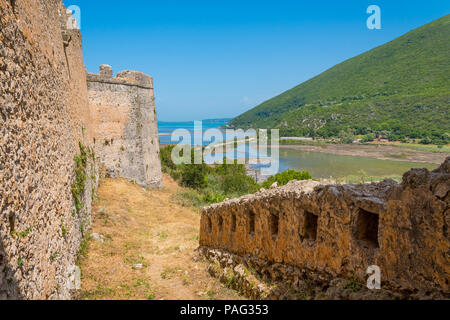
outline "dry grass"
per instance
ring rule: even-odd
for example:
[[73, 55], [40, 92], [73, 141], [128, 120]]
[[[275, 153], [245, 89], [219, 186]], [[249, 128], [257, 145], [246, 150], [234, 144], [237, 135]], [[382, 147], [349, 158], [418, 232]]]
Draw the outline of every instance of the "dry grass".
[[106, 240], [102, 243], [90, 239], [87, 257], [81, 261], [82, 277], [81, 299], [165, 299], [169, 300], [186, 299], [240, 299], [235, 292], [224, 287], [206, 271], [207, 263], [200, 258], [195, 250], [198, 246], [200, 214], [197, 210], [182, 206], [173, 200], [181, 188], [169, 177], [164, 175], [164, 189], [159, 191], [148, 191], [139, 186], [122, 179], [106, 179], [100, 185], [98, 198], [93, 209], [93, 232], [103, 235]]

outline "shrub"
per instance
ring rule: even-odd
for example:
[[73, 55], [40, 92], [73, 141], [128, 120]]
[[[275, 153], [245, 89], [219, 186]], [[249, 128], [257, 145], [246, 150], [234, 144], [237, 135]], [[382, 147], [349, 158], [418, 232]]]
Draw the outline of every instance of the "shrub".
[[203, 202], [208, 204], [219, 203], [223, 201], [228, 197], [218, 192], [210, 191], [212, 190], [208, 190], [206, 191], [205, 191], [202, 197], [202, 200]]
[[224, 176], [222, 180], [222, 188], [225, 193], [236, 193], [240, 195], [252, 193], [257, 191], [258, 187], [256, 183], [253, 178], [245, 174], [229, 174]]
[[352, 129], [348, 128], [347, 131], [342, 130], [339, 134], [339, 136], [341, 143], [348, 144], [352, 144], [355, 139], [355, 137]]
[[208, 168], [206, 164], [201, 164], [182, 165], [180, 170], [181, 176], [181, 182], [184, 186], [189, 187], [195, 189], [200, 189], [208, 187], [208, 180], [207, 176], [208, 172]]
[[429, 145], [427, 144], [432, 144], [432, 141], [430, 137], [426, 137], [420, 141], [420, 144]]
[[160, 156], [162, 168], [165, 173], [170, 173], [171, 170], [176, 170], [176, 166], [172, 160], [171, 155], [173, 150], [175, 146], [174, 145], [170, 145], [160, 150]]
[[[172, 161], [172, 152], [175, 146], [173, 144], [161, 149], [160, 155], [162, 171], [168, 174], [175, 180], [180, 181], [183, 186], [195, 189], [199, 189], [206, 188], [208, 184], [207, 173], [208, 175], [209, 170], [208, 166], [204, 163], [200, 164], [189, 164], [177, 165]], [[194, 161], [193, 157], [194, 153], [192, 153], [192, 163]]]
[[203, 206], [203, 202], [201, 198], [201, 196], [196, 190], [186, 189], [187, 190], [182, 190], [177, 193], [177, 195], [176, 199], [179, 204], [185, 207], [194, 207], [199, 209]]
[[253, 178], [247, 175], [247, 170], [243, 164], [237, 164], [236, 161], [232, 164], [228, 164], [224, 162], [223, 164], [219, 165], [214, 169], [213, 173], [217, 178], [220, 188], [225, 194], [234, 194], [238, 196], [242, 195], [256, 192], [259, 188], [258, 184], [254, 180]]
[[253, 193], [259, 190], [260, 186], [255, 182], [253, 178], [247, 175], [246, 165], [234, 163], [229, 164], [225, 162], [222, 164], [214, 166], [209, 166], [204, 163], [200, 164], [195, 164], [175, 165], [171, 159], [171, 154], [174, 146], [169, 146], [161, 150], [161, 162], [164, 172], [170, 175], [184, 186], [193, 189], [179, 194], [177, 198], [184, 203], [188, 203], [192, 206], [199, 207], [203, 205], [221, 202], [228, 198], [238, 197], [247, 194]]
[[344, 144], [352, 144], [354, 140], [354, 137], [352, 137], [348, 136], [348, 137], [341, 138], [341, 142]]
[[312, 179], [312, 177], [310, 173], [306, 171], [305, 171], [288, 170], [270, 177], [264, 182], [263, 182], [262, 186], [267, 189], [271, 187], [273, 183], [277, 182], [278, 186], [282, 186], [287, 184], [289, 181], [294, 180], [308, 180]]
[[363, 136], [361, 140], [362, 143], [371, 142], [375, 140], [375, 135], [373, 134], [368, 134], [364, 136]]

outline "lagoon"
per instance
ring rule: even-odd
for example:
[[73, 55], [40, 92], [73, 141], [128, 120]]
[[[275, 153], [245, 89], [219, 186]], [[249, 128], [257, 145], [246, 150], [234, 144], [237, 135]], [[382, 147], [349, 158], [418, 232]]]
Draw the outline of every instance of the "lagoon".
[[313, 178], [339, 178], [346, 177], [351, 175], [360, 176], [364, 175], [378, 177], [401, 176], [412, 168], [426, 168], [430, 170], [436, 169], [439, 165], [435, 164], [389, 160], [382, 160], [368, 157], [356, 156], [348, 156], [331, 154], [319, 152], [314, 152], [286, 149], [280, 149], [280, 160], [279, 171], [284, 171], [288, 169], [295, 169], [310, 172]]
[[[432, 170], [439, 166], [436, 164], [417, 162], [390, 160], [383, 160], [369, 157], [359, 156], [337, 155], [337, 154], [281, 148], [279, 152], [279, 172], [291, 169], [306, 171], [310, 172], [313, 178], [341, 178], [351, 176], [392, 177], [399, 177], [412, 168], [425, 168]], [[193, 137], [194, 133], [194, 122], [159, 122], [160, 142], [165, 144], [169, 143], [177, 143], [177, 141], [172, 141], [170, 134], [177, 129], [186, 129]], [[213, 120], [203, 121], [203, 134], [206, 130], [218, 128], [228, 123], [228, 119]], [[245, 157], [248, 158], [256, 157], [257, 153], [246, 148], [248, 150], [235, 154], [239, 158]], [[226, 155], [230, 158], [234, 158], [234, 155]]]

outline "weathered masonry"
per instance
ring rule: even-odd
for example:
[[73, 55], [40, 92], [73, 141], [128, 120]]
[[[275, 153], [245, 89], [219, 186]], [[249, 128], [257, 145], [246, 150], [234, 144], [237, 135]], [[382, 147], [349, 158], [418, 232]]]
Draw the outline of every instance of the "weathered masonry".
[[76, 256], [84, 235], [90, 224], [91, 202], [97, 186], [98, 172], [93, 149], [93, 134], [88, 99], [85, 68], [82, 57], [82, 42], [79, 30], [67, 28], [67, 22], [71, 17], [60, 0], [0, 0], [0, 299], [70, 299], [72, 286], [68, 280], [75, 267]]
[[152, 188], [160, 188], [162, 184], [162, 176], [159, 155], [159, 144], [153, 88], [153, 78], [140, 72], [130, 71], [119, 72], [114, 78], [111, 66], [101, 65], [99, 74], [87, 74], [89, 99], [93, 122], [95, 149], [100, 158], [100, 165], [104, 166], [109, 176], [129, 178], [144, 186]]
[[[449, 294], [450, 261], [450, 157], [433, 173], [425, 169], [414, 169], [406, 173], [401, 184], [391, 180], [371, 184], [353, 185], [322, 185], [313, 181], [292, 182], [283, 187], [268, 190], [205, 208], [202, 214], [200, 240], [201, 250], [208, 256], [233, 254], [269, 279], [287, 281], [296, 286], [298, 280], [294, 275], [293, 269], [316, 275], [332, 281], [335, 277], [348, 278], [357, 277], [362, 284], [367, 280], [366, 270], [370, 265], [380, 266], [382, 286], [394, 291], [421, 292], [425, 296], [432, 292]], [[265, 261], [259, 265], [251, 265], [251, 261]]]
[[87, 75], [82, 56], [81, 32], [74, 27], [72, 13], [67, 11], [61, 0], [0, 0], [0, 299], [70, 299], [74, 288], [71, 278], [76, 270], [76, 259], [80, 246], [91, 225], [91, 207], [97, 188], [100, 168], [105, 167], [111, 176], [120, 176], [131, 179], [147, 187], [161, 187], [161, 174], [152, 78], [141, 73], [126, 71], [113, 78], [111, 68], [104, 67], [100, 75]]

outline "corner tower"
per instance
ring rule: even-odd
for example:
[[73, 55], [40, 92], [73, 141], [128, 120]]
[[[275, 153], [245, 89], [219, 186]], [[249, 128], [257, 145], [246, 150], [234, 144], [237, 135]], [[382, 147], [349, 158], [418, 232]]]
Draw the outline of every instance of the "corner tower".
[[95, 150], [106, 175], [113, 177], [122, 177], [133, 180], [143, 186], [151, 188], [162, 188], [162, 179], [158, 133], [153, 84], [153, 78], [141, 72], [125, 71], [119, 73], [114, 78], [112, 67], [107, 65], [101, 65], [99, 74], [92, 74], [88, 73], [87, 78], [90, 108], [93, 120]]

